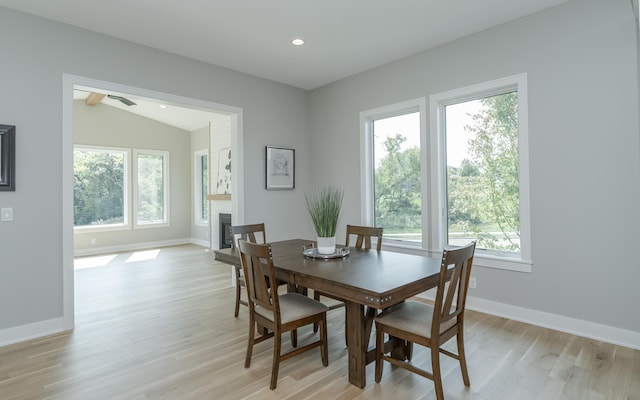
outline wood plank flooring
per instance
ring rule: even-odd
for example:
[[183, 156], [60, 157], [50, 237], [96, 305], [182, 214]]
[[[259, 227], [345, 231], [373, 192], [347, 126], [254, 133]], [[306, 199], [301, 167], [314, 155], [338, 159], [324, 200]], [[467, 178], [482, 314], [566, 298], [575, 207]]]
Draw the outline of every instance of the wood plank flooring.
[[[189, 245], [107, 256], [77, 259], [76, 282], [76, 329], [72, 332], [0, 348], [0, 400], [62, 399], [159, 399], [435, 399], [432, 381], [385, 364], [382, 383], [374, 383], [374, 364], [367, 366], [367, 386], [361, 390], [347, 383], [347, 354], [344, 342], [344, 310], [329, 311], [329, 367], [322, 367], [319, 351], [312, 351], [281, 363], [277, 390], [269, 390], [272, 342], [268, 341], [255, 346], [251, 369], [243, 368], [248, 326], [247, 307], [241, 307], [240, 318], [233, 318], [234, 291], [230, 284], [230, 266], [213, 261], [213, 254], [198, 246]], [[445, 395], [447, 399], [516, 400], [539, 399], [640, 400], [640, 351], [625, 348], [479, 313], [467, 311], [466, 342], [471, 388], [464, 388], [458, 364], [442, 356]], [[414, 361], [424, 367], [430, 365], [428, 351], [415, 345]], [[310, 326], [299, 333], [300, 345], [313, 336]], [[287, 334], [283, 347], [289, 345]]]

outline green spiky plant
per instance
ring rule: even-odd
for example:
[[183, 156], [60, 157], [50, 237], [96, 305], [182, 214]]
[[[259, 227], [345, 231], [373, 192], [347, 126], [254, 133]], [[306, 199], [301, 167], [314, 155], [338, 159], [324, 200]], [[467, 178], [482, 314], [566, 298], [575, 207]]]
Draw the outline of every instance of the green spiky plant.
[[326, 187], [318, 190], [311, 194], [305, 194], [306, 205], [314, 225], [317, 236], [322, 237], [334, 237], [336, 234], [337, 225], [340, 214], [343, 197], [343, 190], [335, 187]]

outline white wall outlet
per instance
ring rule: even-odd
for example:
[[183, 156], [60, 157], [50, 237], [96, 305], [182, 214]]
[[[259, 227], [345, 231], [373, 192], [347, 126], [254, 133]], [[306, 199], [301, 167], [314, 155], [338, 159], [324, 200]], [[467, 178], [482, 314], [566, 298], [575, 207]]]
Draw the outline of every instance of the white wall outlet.
[[97, 244], [96, 243], [96, 239], [95, 238], [91, 238], [90, 240], [90, 244], [93, 245]]
[[13, 219], [13, 209], [11, 208], [3, 208], [0, 210], [1, 220], [2, 221], [12, 221]]
[[477, 282], [475, 277], [471, 277], [469, 283], [469, 288], [474, 289], [478, 288], [477, 287]]

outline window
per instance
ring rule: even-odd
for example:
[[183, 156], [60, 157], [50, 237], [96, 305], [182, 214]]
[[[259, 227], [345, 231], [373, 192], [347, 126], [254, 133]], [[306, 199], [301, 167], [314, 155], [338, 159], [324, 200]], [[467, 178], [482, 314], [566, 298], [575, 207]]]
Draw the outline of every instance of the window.
[[128, 225], [128, 199], [127, 195], [128, 179], [128, 168], [129, 150], [123, 149], [76, 146], [74, 150], [74, 227], [120, 227]]
[[137, 150], [135, 151], [136, 169], [136, 179], [134, 187], [136, 196], [135, 209], [135, 213], [136, 217], [135, 221], [137, 226], [167, 223], [167, 174], [168, 152]]
[[[138, 150], [133, 151], [133, 163], [131, 163], [132, 150], [128, 149], [76, 145], [74, 149], [74, 227], [81, 230], [94, 229], [106, 230], [121, 229], [130, 229], [132, 225], [137, 228], [168, 224], [168, 171], [169, 153], [164, 151]], [[130, 180], [130, 165], [134, 165]]]
[[430, 96], [430, 133], [422, 129], [420, 121], [426, 118], [420, 101], [412, 101], [361, 113], [363, 160], [363, 189], [366, 205], [362, 220], [385, 228], [385, 245], [411, 247], [433, 253], [441, 252], [445, 246], [453, 246], [474, 240], [478, 243], [473, 264], [522, 271], [530, 271], [529, 201], [526, 74], [515, 76]]
[[195, 224], [206, 225], [208, 224], [208, 203], [207, 198], [209, 182], [209, 173], [208, 168], [209, 164], [208, 159], [208, 149], [196, 151], [194, 154], [194, 197], [195, 201], [194, 208]]

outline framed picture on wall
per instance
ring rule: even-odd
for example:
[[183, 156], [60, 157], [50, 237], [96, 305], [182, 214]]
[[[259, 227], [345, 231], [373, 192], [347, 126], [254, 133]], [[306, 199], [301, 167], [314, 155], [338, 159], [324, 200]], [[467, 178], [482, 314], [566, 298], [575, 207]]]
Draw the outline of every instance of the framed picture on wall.
[[15, 126], [9, 125], [0, 125], [0, 191], [15, 191]]
[[270, 146], [266, 146], [266, 169], [266, 190], [287, 190], [294, 189], [295, 185], [295, 149], [276, 147]]

